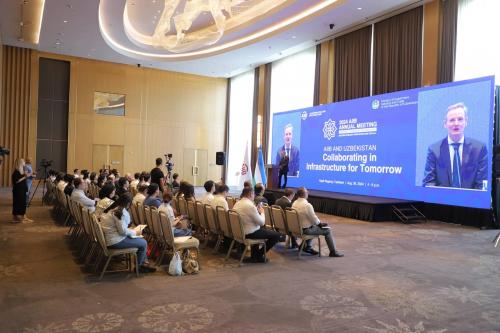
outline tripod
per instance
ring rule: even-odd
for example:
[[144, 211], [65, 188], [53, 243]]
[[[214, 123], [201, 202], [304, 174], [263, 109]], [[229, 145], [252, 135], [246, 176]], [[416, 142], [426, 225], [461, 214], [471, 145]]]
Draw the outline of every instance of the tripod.
[[46, 187], [47, 171], [47, 167], [49, 166], [42, 166], [44, 169], [44, 177], [40, 179], [36, 186], [34, 191], [27, 205], [28, 206], [30, 206], [33, 199], [36, 193], [38, 188], [40, 185], [40, 183], [43, 183], [42, 190], [42, 205], [44, 205], [44, 199]]

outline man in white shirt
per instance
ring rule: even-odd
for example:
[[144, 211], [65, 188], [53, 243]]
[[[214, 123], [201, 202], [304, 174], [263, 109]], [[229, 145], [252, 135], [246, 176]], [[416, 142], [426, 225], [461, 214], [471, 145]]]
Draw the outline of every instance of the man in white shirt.
[[134, 180], [133, 178], [130, 182], [130, 186], [129, 186], [131, 190], [133, 189], [137, 189], [139, 182], [140, 172], [139, 174], [138, 172], [134, 174]]
[[213, 200], [210, 203], [213, 208], [216, 209], [216, 207], [220, 206], [227, 210], [229, 209], [226, 197], [229, 191], [229, 189], [227, 185], [223, 184], [217, 186], [217, 190]]
[[202, 197], [200, 200], [204, 205], [206, 204], [210, 204], [213, 199], [214, 199], [214, 195], [213, 194], [215, 190], [215, 183], [211, 180], [209, 180], [205, 182], [204, 187], [206, 191], [206, 192]]
[[136, 205], [136, 204], [140, 203], [142, 204], [146, 198], [148, 186], [144, 184], [140, 184], [142, 185], [139, 185], [137, 190], [138, 190], [137, 194], [135, 195], [133, 199], [132, 204]]
[[[268, 251], [279, 241], [281, 236], [278, 232], [264, 228], [265, 222], [265, 217], [262, 205], [255, 206], [254, 201], [254, 197], [255, 197], [253, 188], [249, 187], [245, 187], [242, 192], [240, 200], [234, 205], [233, 210], [239, 213], [243, 224], [244, 233], [248, 239], [266, 239], [266, 251]], [[251, 255], [253, 262], [265, 262], [264, 255], [264, 249], [259, 249], [258, 246], [253, 246]]]
[[335, 241], [330, 228], [323, 228], [328, 225], [320, 222], [319, 218], [316, 215], [312, 206], [307, 200], [308, 196], [308, 192], [306, 188], [302, 187], [297, 190], [297, 195], [298, 199], [292, 204], [292, 208], [296, 209], [298, 213], [299, 217], [299, 221], [303, 230], [304, 234], [309, 235], [320, 235], [324, 236], [330, 251], [329, 257], [342, 257], [344, 256], [341, 252], [337, 251], [335, 245]]
[[87, 183], [81, 178], [75, 178], [73, 183], [75, 188], [72, 192], [71, 197], [72, 200], [75, 201], [79, 203], [86, 208], [89, 209], [90, 212], [94, 212], [96, 207], [95, 208], [96, 201], [89, 198], [85, 195], [85, 191], [87, 186]]

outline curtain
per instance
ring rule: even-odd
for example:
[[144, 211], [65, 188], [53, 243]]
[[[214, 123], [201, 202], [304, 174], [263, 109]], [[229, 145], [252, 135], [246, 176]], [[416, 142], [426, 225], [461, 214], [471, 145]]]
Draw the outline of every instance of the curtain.
[[372, 26], [368, 26], [337, 38], [334, 41], [334, 69], [333, 102], [362, 97], [370, 95], [370, 72], [371, 44]]
[[457, 20], [458, 10], [458, 0], [440, 0], [439, 44], [438, 69], [438, 83], [452, 82], [454, 78], [454, 73], [456, 57]]
[[422, 38], [423, 6], [418, 7], [375, 24], [374, 29], [374, 43], [373, 94], [380, 94], [395, 91], [415, 88], [421, 86], [422, 56]]
[[314, 99], [313, 104], [314, 106], [319, 105], [320, 93], [320, 80], [321, 60], [321, 44], [317, 44], [319, 45], [316, 45], [316, 59], [315, 70], [314, 91]]
[[457, 22], [456, 55], [454, 81], [474, 78], [491, 75], [496, 75], [496, 85], [500, 84], [500, 62], [499, 58], [500, 48], [500, 43], [498, 43], [498, 36], [500, 33], [500, 21], [497, 16], [500, 12], [500, 1], [496, 0], [458, 0], [458, 7]]

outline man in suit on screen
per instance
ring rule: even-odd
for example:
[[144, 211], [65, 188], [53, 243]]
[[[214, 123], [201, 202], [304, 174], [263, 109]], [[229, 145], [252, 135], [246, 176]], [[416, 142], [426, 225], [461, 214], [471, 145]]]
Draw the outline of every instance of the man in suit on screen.
[[423, 186], [435, 186], [486, 190], [487, 186], [487, 174], [488, 170], [487, 157], [487, 150], [485, 144], [477, 140], [464, 136], [464, 131], [468, 122], [467, 107], [462, 103], [457, 103], [448, 107], [444, 122], [444, 126], [448, 132], [447, 137], [429, 146], [424, 173]]
[[293, 131], [293, 126], [290, 124], [286, 124], [284, 130], [284, 144], [278, 149], [275, 160], [275, 165], [279, 166], [282, 159], [286, 156], [288, 156], [288, 176], [297, 177], [299, 172], [299, 150], [296, 146], [292, 145]]

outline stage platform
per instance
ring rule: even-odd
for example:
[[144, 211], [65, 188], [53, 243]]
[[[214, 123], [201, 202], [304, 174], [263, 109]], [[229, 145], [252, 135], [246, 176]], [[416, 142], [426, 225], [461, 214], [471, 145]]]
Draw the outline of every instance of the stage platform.
[[[315, 190], [309, 190], [309, 196], [308, 201], [313, 205], [314, 209], [318, 212], [373, 222], [380, 221], [386, 221], [397, 220], [397, 217], [392, 213], [392, 205], [411, 204], [418, 206], [422, 204], [421, 202], [370, 196], [356, 195]], [[270, 203], [277, 199], [283, 195], [283, 189], [275, 188], [271, 188], [266, 190], [266, 197]]]
[[[411, 201], [379, 197], [348, 194], [315, 190], [309, 190], [309, 197], [308, 201], [313, 205], [315, 211], [345, 217], [372, 222], [383, 221], [399, 221], [392, 211], [392, 205], [397, 205], [412, 204], [425, 215], [428, 219], [477, 227], [480, 228], [499, 228], [500, 226], [494, 217], [493, 210], [441, 205], [422, 202]], [[265, 195], [270, 203], [282, 196], [284, 190], [277, 188], [268, 188]], [[494, 199], [500, 198], [500, 193]]]

